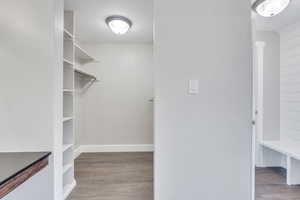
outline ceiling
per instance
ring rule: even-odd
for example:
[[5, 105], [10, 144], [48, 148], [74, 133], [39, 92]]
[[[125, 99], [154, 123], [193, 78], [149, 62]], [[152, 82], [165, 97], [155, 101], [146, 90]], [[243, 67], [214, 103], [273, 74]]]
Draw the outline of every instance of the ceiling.
[[[78, 40], [82, 42], [94, 42], [98, 43], [109, 42], [125, 42], [138, 43], [152, 43], [153, 39], [153, 0], [65, 0], [65, 10], [75, 10], [75, 34]], [[128, 33], [124, 35], [119, 35], [113, 34], [107, 26], [105, 22], [105, 18], [111, 15], [121, 15], [126, 17], [130, 19], [133, 23], [132, 27]]]
[[266, 18], [262, 17], [255, 13], [255, 19], [256, 29], [261, 30], [266, 30], [279, 32], [285, 27], [291, 24], [293, 24], [297, 22], [300, 22], [300, 0], [292, 0], [288, 8], [278, 15], [270, 18]]

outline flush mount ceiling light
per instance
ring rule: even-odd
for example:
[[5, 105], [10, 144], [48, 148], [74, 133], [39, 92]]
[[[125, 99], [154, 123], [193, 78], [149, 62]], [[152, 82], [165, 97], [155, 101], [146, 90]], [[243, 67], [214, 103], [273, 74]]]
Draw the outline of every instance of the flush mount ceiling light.
[[252, 7], [254, 11], [255, 11], [260, 15], [264, 17], [272, 17], [280, 13], [289, 5], [291, 0], [256, 0]]
[[123, 16], [114, 15], [106, 18], [106, 23], [112, 31], [116, 34], [121, 35], [127, 33], [130, 28], [131, 28], [132, 24], [131, 20]]

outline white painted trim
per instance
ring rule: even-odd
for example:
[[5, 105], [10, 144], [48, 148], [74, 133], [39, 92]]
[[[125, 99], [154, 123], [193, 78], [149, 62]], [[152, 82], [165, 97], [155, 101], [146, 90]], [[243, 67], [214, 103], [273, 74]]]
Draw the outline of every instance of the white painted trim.
[[152, 144], [135, 144], [131, 145], [82, 145], [75, 149], [74, 152], [74, 159], [78, 157], [81, 153], [96, 152], [153, 152], [154, 150], [154, 145]]
[[263, 140], [263, 78], [264, 56], [264, 50], [266, 43], [262, 41], [257, 41], [254, 45], [253, 59], [252, 88], [252, 119], [256, 122], [252, 127], [252, 171], [251, 169], [252, 178], [251, 183], [252, 181], [251, 188], [252, 192], [251, 199], [255, 200], [255, 172], [256, 166], [262, 166], [262, 156], [259, 154], [262, 154], [261, 149], [259, 142]]
[[51, 34], [53, 39], [53, 53], [52, 51], [53, 61], [54, 77], [53, 81], [54, 85], [53, 96], [53, 110], [54, 114], [53, 135], [53, 147], [52, 152], [53, 160], [50, 162], [53, 162], [53, 182], [54, 180], [53, 189], [53, 200], [63, 200], [63, 175], [62, 177], [63, 170], [63, 157], [62, 150], [63, 136], [62, 138], [63, 130], [62, 118], [63, 114], [63, 94], [61, 90], [63, 87], [63, 30], [64, 22], [63, 18], [64, 12], [64, 1], [60, 0], [53, 0], [53, 24], [50, 25], [53, 26], [53, 33]]
[[263, 117], [264, 113], [263, 100], [263, 91], [264, 83], [263, 85], [264, 80], [263, 76], [264, 72], [264, 52], [265, 42], [256, 42], [257, 52], [257, 75], [257, 91], [256, 104], [257, 108], [256, 108], [258, 112], [256, 122], [257, 120], [256, 126], [257, 124], [257, 133], [256, 131], [257, 138], [259, 142], [263, 141]]

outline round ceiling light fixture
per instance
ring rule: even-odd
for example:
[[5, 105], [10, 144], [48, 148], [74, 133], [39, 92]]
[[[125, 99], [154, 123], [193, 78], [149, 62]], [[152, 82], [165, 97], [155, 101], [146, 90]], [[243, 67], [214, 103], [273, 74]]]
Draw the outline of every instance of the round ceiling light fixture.
[[291, 1], [292, 0], [256, 0], [253, 5], [252, 7], [255, 12], [264, 17], [272, 17], [280, 13], [285, 9], [287, 8]]
[[115, 15], [107, 17], [105, 21], [106, 23], [112, 31], [116, 34], [121, 35], [127, 33], [130, 28], [131, 28], [132, 24], [131, 20], [123, 16]]

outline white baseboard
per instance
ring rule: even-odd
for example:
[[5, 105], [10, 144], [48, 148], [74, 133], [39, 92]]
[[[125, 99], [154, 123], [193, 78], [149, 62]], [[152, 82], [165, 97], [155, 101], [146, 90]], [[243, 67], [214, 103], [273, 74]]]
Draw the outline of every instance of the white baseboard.
[[74, 150], [74, 158], [77, 158], [81, 153], [94, 152], [153, 152], [154, 150], [154, 145], [150, 144], [141, 144], [139, 145], [82, 145], [78, 147], [78, 148]]

